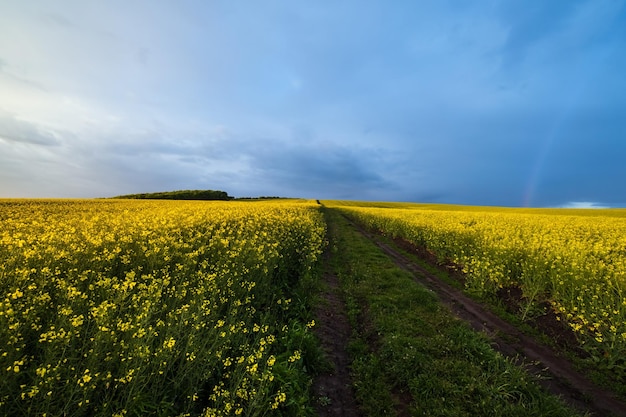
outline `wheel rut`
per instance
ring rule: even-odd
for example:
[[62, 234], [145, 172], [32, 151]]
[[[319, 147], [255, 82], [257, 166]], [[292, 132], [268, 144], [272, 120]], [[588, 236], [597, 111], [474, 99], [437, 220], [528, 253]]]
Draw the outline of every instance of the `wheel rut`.
[[323, 280], [326, 287], [320, 295], [321, 301], [317, 306], [315, 311], [316, 323], [314, 330], [332, 368], [330, 371], [321, 374], [316, 377], [313, 384], [315, 407], [318, 417], [336, 417], [340, 416], [353, 417], [358, 417], [362, 416], [355, 398], [350, 372], [351, 358], [347, 349], [352, 330], [346, 311], [346, 307], [341, 295], [338, 276], [331, 269], [329, 259], [331, 255], [328, 251], [324, 254], [326, 269], [323, 274]]
[[549, 391], [559, 396], [572, 407], [595, 416], [626, 416], [626, 404], [620, 400], [612, 393], [596, 385], [575, 369], [568, 360], [556, 354], [553, 350], [520, 331], [517, 327], [505, 321], [479, 303], [470, 298], [461, 291], [447, 284], [423, 267], [412, 261], [398, 250], [385, 242], [379, 237], [356, 224], [352, 223], [360, 233], [375, 243], [399, 267], [411, 273], [416, 280], [438, 295], [441, 301], [445, 305], [459, 318], [469, 323], [474, 329], [484, 332], [493, 342], [494, 348], [523, 366], [532, 374], [539, 377], [539, 382]]

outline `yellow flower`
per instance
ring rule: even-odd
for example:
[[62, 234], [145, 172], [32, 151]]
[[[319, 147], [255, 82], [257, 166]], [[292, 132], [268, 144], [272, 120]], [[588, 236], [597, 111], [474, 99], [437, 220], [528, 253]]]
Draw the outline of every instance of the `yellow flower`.
[[293, 363], [301, 358], [301, 354], [299, 350], [297, 350], [289, 357], [288, 361]]
[[176, 340], [172, 337], [170, 337], [170, 338], [165, 341], [164, 340], [163, 347], [167, 349], [172, 349], [176, 343]]

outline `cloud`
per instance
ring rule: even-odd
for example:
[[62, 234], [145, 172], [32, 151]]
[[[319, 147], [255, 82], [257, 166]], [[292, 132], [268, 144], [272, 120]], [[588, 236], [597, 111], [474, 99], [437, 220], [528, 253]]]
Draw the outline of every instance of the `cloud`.
[[560, 208], [585, 209], [603, 209], [610, 208], [610, 206], [597, 202], [569, 202], [557, 207]]
[[395, 158], [389, 152], [367, 146], [353, 147], [316, 139], [314, 133], [296, 129], [290, 133], [284, 132], [287, 136], [251, 136], [247, 133], [220, 126], [205, 128], [203, 134], [189, 132], [171, 127], [155, 126], [130, 136], [126, 135], [125, 140], [114, 140], [114, 133], [109, 133], [110, 137], [100, 139], [101, 151], [87, 158], [97, 158], [102, 169], [102, 178], [108, 170], [115, 172], [117, 179], [109, 178], [105, 182], [117, 181], [122, 184], [124, 176], [128, 178], [126, 187], [133, 185], [136, 189], [175, 186], [187, 188], [194, 184], [201, 184], [209, 188], [223, 188], [232, 195], [242, 196], [271, 195], [317, 197], [356, 198], [367, 195], [373, 197], [380, 193], [387, 194], [397, 189], [398, 185], [393, 177], [394, 169], [388, 166]]
[[266, 181], [271, 181], [279, 189], [289, 188], [295, 191], [299, 190], [310, 196], [315, 193], [341, 195], [346, 197], [355, 197], [359, 195], [371, 195], [392, 185], [378, 172], [381, 168], [379, 161], [372, 157], [373, 152], [366, 149], [348, 148], [338, 144], [324, 143], [315, 143], [296, 146], [282, 143], [282, 141], [264, 143], [263, 149], [256, 148], [258, 152], [249, 152], [246, 156], [249, 161], [250, 169]]
[[544, 2], [540, 1], [530, 3], [523, 0], [515, 0], [503, 3], [500, 7], [501, 18], [509, 27], [507, 39], [503, 46], [504, 64], [508, 69], [521, 64], [529, 53], [548, 38], [562, 30], [567, 23], [568, 19], [580, 4], [580, 1], [567, 0], [563, 1], [557, 0]]
[[6, 141], [15, 143], [28, 144], [47, 146], [56, 146], [60, 144], [60, 134], [54, 131], [38, 125], [34, 123], [19, 119], [6, 112], [0, 111], [0, 138]]
[[397, 1], [241, 4], [234, 2], [132, 2], [92, 3], [68, 0], [65, 6], [19, 2], [3, 7], [0, 23], [7, 36], [0, 38], [0, 111], [0, 166], [1, 192], [73, 196], [97, 196], [180, 188], [221, 188], [234, 195], [286, 195], [387, 200], [423, 200], [472, 204], [520, 205], [528, 189], [532, 205], [555, 205], [565, 201], [601, 201], [611, 204], [626, 193], [623, 143], [626, 69], [623, 1], [599, 0], [589, 1], [425, 2]]

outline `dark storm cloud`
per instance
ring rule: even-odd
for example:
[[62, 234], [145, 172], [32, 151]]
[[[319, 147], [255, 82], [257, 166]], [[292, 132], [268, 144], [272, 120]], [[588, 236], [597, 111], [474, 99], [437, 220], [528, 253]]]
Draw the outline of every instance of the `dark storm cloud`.
[[354, 197], [360, 194], [369, 195], [382, 190], [391, 186], [377, 170], [381, 168], [379, 164], [369, 151], [362, 149], [350, 149], [337, 145], [330, 144], [295, 146], [276, 143], [248, 155], [251, 169], [259, 174], [260, 178], [264, 178], [282, 187], [298, 188], [306, 192], [310, 196], [314, 192], [337, 196]]
[[40, 126], [29, 122], [18, 119], [8, 113], [0, 111], [0, 139], [10, 142], [15, 143], [49, 146], [55, 146], [60, 144], [57, 134]]

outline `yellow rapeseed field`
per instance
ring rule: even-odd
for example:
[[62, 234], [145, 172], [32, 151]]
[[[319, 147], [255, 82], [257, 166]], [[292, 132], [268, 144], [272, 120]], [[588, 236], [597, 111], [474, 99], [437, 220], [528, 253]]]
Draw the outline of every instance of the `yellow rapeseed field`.
[[308, 201], [228, 202], [109, 200], [0, 200], [0, 403], [0, 415], [59, 416], [63, 415], [112, 416], [152, 414], [165, 415], [263, 415], [287, 405], [289, 398], [288, 385], [280, 383], [302, 362], [300, 350], [283, 342], [294, 332], [305, 332], [310, 328], [288, 320], [291, 301], [288, 288], [311, 268], [321, 252], [326, 228], [316, 204]]
[[623, 210], [594, 210], [516, 209], [382, 203], [355, 203], [334, 201], [323, 203], [337, 208], [366, 225], [395, 237], [400, 237], [428, 249], [442, 262], [452, 262], [466, 274], [466, 289], [482, 295], [493, 295], [501, 288], [518, 286], [523, 292], [521, 315], [522, 319], [532, 319], [537, 307], [548, 302], [560, 317], [577, 335], [581, 346], [589, 351], [595, 359], [610, 368], [619, 367], [626, 371], [626, 214]]

